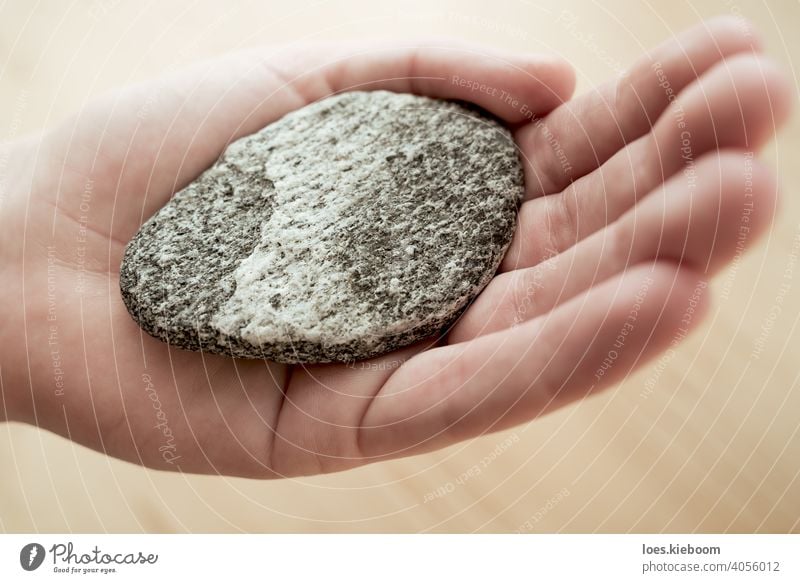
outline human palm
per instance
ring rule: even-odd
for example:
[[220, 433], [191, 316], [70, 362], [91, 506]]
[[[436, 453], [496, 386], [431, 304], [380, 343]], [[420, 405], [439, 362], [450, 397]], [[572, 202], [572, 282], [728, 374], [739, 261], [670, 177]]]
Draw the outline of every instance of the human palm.
[[[320, 45], [273, 54], [254, 51], [207, 63], [159, 81], [127, 89], [91, 105], [52, 132], [14, 145], [7, 157], [19, 172], [3, 218], [4, 321], [2, 359], [3, 395], [8, 418], [30, 422], [117, 457], [156, 468], [265, 477], [331, 472], [387, 458], [415, 454], [524, 422], [613, 383], [681, 337], [699, 320], [705, 300], [705, 278], [734, 257], [744, 225], [747, 244], [770, 223], [777, 190], [771, 172], [750, 155], [770, 137], [789, 111], [788, 91], [782, 75], [759, 54], [758, 42], [734, 20], [718, 19], [694, 28], [641, 58], [626, 76], [570, 101], [573, 73], [559, 60], [441, 42], [414, 45]], [[127, 313], [119, 293], [118, 271], [125, 243], [168, 198], [207, 168], [232, 140], [256, 131], [294, 109], [338, 91], [384, 89], [473, 101], [512, 126], [526, 169], [526, 193], [515, 237], [497, 275], [441, 341], [419, 344], [363, 363], [295, 366], [182, 351], [143, 334]]]

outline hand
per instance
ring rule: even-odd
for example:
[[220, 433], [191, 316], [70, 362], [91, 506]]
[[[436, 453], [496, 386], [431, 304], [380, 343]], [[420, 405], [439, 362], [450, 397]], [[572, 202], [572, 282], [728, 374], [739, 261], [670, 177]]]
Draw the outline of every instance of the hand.
[[[565, 103], [575, 84], [569, 67], [558, 60], [438, 41], [411, 47], [396, 45], [323, 45], [278, 52], [252, 51], [201, 65], [163, 80], [126, 89], [88, 107], [50, 133], [14, 144], [3, 154], [16, 173], [2, 217], [2, 395], [6, 418], [33, 423], [113, 456], [155, 468], [264, 477], [332, 472], [379, 460], [419, 453], [524, 422], [610, 385], [685, 335], [699, 320], [707, 301], [704, 280], [739, 253], [740, 232], [746, 245], [767, 228], [775, 209], [776, 185], [772, 173], [749, 153], [760, 148], [789, 113], [789, 90], [780, 72], [759, 54], [759, 42], [728, 18], [701, 24], [641, 58], [624, 77]], [[355, 365], [288, 366], [181, 351], [143, 334], [127, 313], [117, 286], [122, 250], [141, 224], [176, 192], [209, 167], [230, 141], [254, 132], [290, 111], [333, 93], [356, 89], [382, 89], [473, 101], [512, 125], [526, 168], [526, 199], [521, 208], [516, 235], [498, 274], [438, 347], [420, 345]]]

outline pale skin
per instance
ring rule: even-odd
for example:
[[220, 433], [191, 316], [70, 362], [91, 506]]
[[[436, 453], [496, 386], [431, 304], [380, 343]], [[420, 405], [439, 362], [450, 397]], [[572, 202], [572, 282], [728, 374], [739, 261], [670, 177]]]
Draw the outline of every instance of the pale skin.
[[[51, 131], [9, 145], [1, 154], [13, 170], [1, 216], [0, 368], [3, 418], [34, 424], [116, 457], [153, 468], [254, 477], [281, 477], [339, 471], [368, 463], [425, 452], [525, 422], [608, 387], [653, 358], [700, 321], [709, 300], [704, 282], [734, 258], [741, 225], [747, 224], [747, 246], [768, 228], [776, 210], [777, 188], [773, 172], [758, 159], [758, 152], [788, 116], [792, 94], [781, 71], [764, 56], [757, 35], [744, 30], [740, 21], [722, 18], [703, 23], [643, 55], [623, 77], [573, 98], [574, 72], [558, 59], [437, 40], [395, 45], [339, 44], [237, 54], [100, 99]], [[212, 163], [230, 141], [253, 132], [297, 108], [331, 94], [354, 89], [382, 89], [473, 101], [511, 125], [525, 165], [526, 191], [514, 239], [494, 279], [438, 346], [423, 343], [364, 363], [295, 367], [178, 350], [143, 333], [128, 315], [118, 291], [118, 270], [124, 246], [145, 220]], [[603, 365], [623, 329], [625, 338], [610, 366]], [[498, 90], [476, 91], [453, 76]], [[684, 156], [688, 131], [691, 166]]]

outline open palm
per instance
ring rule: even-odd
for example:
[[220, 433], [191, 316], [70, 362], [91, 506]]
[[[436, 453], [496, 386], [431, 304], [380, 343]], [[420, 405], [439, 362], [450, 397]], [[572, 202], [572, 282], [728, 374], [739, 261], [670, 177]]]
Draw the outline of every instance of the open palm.
[[[154, 468], [267, 477], [336, 471], [377, 460], [423, 452], [528, 420], [611, 384], [682, 336], [699, 320], [705, 301], [705, 278], [727, 262], [768, 225], [775, 208], [776, 182], [752, 155], [788, 114], [789, 95], [781, 74], [759, 54], [758, 42], [734, 20], [720, 19], [700, 25], [641, 58], [626, 76], [568, 102], [574, 83], [569, 67], [557, 60], [438, 41], [414, 45], [315, 45], [275, 52], [254, 51], [225, 58], [106, 97], [46, 135], [14, 145], [9, 157], [19, 170], [12, 199], [4, 212], [3, 267], [6, 318], [2, 330], [3, 395], [8, 418], [34, 423], [109, 454]], [[515, 237], [496, 277], [438, 345], [422, 344], [362, 363], [289, 367], [263, 361], [234, 359], [174, 349], [142, 332], [128, 315], [118, 289], [118, 269], [125, 245], [147, 218], [211, 164], [232, 140], [255, 131], [293, 110], [337, 91], [383, 89], [474, 101], [513, 127], [526, 168], [526, 193]]]

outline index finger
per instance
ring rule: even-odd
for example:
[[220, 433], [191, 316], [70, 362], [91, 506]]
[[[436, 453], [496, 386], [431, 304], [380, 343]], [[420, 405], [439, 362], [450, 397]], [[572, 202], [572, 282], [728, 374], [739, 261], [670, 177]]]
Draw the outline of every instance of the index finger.
[[86, 179], [91, 179], [95, 191], [114, 194], [93, 200], [92, 229], [124, 242], [134, 234], [140, 224], [215, 161], [230, 142], [257, 131], [291, 111], [340, 91], [377, 89], [424, 94], [433, 97], [471, 101], [512, 124], [550, 110], [571, 95], [574, 78], [568, 65], [554, 58], [501, 51], [464, 43], [440, 40], [406, 45], [365, 43], [321, 44], [269, 53], [260, 48], [203, 63], [185, 71], [114, 93], [86, 108], [52, 136], [51, 143], [59, 167], [70, 170], [59, 177], [60, 207], [79, 206]]

